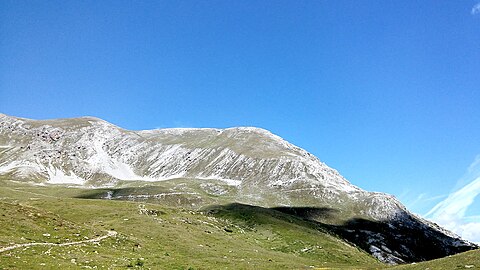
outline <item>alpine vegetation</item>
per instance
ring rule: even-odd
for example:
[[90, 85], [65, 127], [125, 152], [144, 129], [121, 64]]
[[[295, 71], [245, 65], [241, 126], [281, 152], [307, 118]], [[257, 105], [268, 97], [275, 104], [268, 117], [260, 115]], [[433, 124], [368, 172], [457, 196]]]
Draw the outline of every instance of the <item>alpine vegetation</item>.
[[466, 241], [446, 230], [411, 213], [391, 195], [365, 191], [351, 184], [337, 172], [306, 151], [263, 129], [250, 127], [239, 127], [223, 129], [208, 129], [182, 128], [133, 131], [123, 129], [97, 118], [89, 117], [40, 121], [0, 115], [0, 178], [50, 189], [65, 185], [91, 191], [82, 198], [152, 203], [194, 211], [203, 211], [232, 218], [233, 213], [257, 212], [291, 216], [312, 224], [345, 242], [366, 252], [383, 262], [393, 264], [430, 260], [477, 248], [475, 244]]

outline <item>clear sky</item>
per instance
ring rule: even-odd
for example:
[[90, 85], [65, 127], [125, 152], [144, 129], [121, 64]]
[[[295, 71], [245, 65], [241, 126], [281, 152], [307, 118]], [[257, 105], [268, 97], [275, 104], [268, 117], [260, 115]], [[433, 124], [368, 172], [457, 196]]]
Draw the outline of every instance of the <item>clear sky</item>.
[[472, 202], [463, 203], [465, 212], [456, 225], [474, 226], [480, 236], [480, 188], [473, 182], [480, 174], [474, 174], [475, 161], [480, 152], [480, 1], [465, 0], [449, 1], [353, 1], [207, 0], [199, 1], [39, 1], [1, 0], [0, 5], [0, 112], [16, 116], [38, 119], [94, 115], [128, 129], [149, 129], [163, 127], [211, 127], [256, 126], [265, 128], [314, 154], [362, 189], [392, 193], [415, 212], [436, 218], [443, 213], [429, 211], [442, 209], [467, 187]]

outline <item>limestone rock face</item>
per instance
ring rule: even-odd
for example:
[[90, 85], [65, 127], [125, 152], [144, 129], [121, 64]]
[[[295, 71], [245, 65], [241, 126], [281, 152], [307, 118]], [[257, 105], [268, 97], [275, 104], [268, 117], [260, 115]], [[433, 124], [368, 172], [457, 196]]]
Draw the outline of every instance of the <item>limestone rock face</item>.
[[[306, 151], [263, 129], [251, 127], [240, 127], [224, 129], [164, 129], [140, 131], [125, 130], [100, 119], [91, 117], [49, 120], [33, 120], [13, 117], [0, 114], [0, 176], [16, 181], [30, 182], [34, 184], [56, 184], [79, 185], [86, 188], [113, 187], [125, 181], [139, 182], [174, 181], [181, 178], [182, 183], [200, 183], [201, 187], [217, 196], [228, 196], [233, 201], [266, 207], [300, 208], [305, 207], [335, 210], [333, 215], [309, 215], [308, 218], [329, 226], [339, 234], [383, 261], [394, 263], [408, 262], [436, 258], [475, 248], [472, 244], [410, 213], [392, 196], [386, 194], [367, 192], [351, 184], [337, 172]], [[422, 238], [435, 247], [435, 251], [416, 248]], [[110, 192], [109, 198], [116, 198]]]

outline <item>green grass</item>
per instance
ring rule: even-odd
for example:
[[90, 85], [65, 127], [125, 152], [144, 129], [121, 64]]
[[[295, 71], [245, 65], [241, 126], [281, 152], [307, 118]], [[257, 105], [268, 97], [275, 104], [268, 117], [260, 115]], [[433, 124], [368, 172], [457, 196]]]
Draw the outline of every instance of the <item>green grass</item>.
[[427, 269], [434, 270], [443, 270], [466, 269], [480, 269], [480, 250], [472, 250], [474, 251], [469, 251], [444, 258], [434, 260], [415, 264], [397, 266], [390, 269], [394, 270], [423, 270]]
[[73, 188], [29, 186], [3, 181], [0, 190], [0, 207], [2, 211], [0, 231], [0, 247], [16, 243], [43, 242], [61, 243], [85, 239], [105, 234], [109, 229], [119, 232], [116, 237], [108, 238], [96, 244], [90, 243], [71, 246], [38, 246], [14, 249], [0, 254], [0, 269], [37, 269], [54, 268], [77, 269], [83, 267], [119, 269], [129, 268], [162, 269], [306, 269], [317, 267], [346, 267], [358, 265], [366, 269], [377, 269], [383, 266], [368, 254], [319, 229], [309, 222], [273, 210], [239, 205], [221, 206], [197, 211], [139, 202], [74, 198], [87, 191]]
[[[61, 243], [89, 239], [106, 234], [111, 229], [119, 233], [114, 237], [105, 239], [98, 243], [87, 243], [70, 246], [36, 246], [15, 249], [0, 253], [0, 269], [50, 269], [54, 268], [73, 269], [275, 269], [384, 269], [389, 267], [379, 262], [364, 251], [345, 242], [315, 223], [273, 209], [237, 204], [228, 204], [212, 195], [203, 194], [208, 202], [218, 204], [201, 208], [190, 208], [173, 207], [173, 201], [152, 200], [137, 201], [85, 199], [99, 197], [107, 190], [90, 190], [55, 186], [41, 187], [0, 180], [0, 247], [21, 243], [42, 242]], [[479, 252], [453, 256], [445, 261], [456, 259], [453, 264], [438, 260], [443, 265], [470, 265], [469, 260]], [[425, 264], [402, 266], [405, 267], [421, 267]], [[428, 265], [432, 269], [457, 269], [453, 268], [438, 268]], [[479, 266], [478, 259], [473, 263]], [[161, 193], [163, 187], [158, 187]]]

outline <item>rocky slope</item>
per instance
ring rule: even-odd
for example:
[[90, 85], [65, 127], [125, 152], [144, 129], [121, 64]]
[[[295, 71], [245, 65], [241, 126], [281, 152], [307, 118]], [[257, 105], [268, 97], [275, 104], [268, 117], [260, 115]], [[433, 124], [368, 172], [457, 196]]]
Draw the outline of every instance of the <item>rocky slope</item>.
[[[89, 117], [38, 121], [7, 116], [2, 114], [0, 118], [0, 176], [17, 181], [25, 181], [40, 184], [60, 184], [79, 185], [92, 188], [113, 188], [126, 181], [141, 181], [136, 183], [182, 180], [183, 184], [200, 182], [203, 189], [217, 196], [229, 195], [232, 201], [286, 211], [323, 224], [339, 235], [385, 262], [394, 263], [418, 261], [436, 258], [475, 248], [472, 244], [410, 213], [393, 197], [385, 194], [366, 192], [352, 185], [335, 170], [320, 162], [316, 157], [263, 129], [247, 127], [223, 129], [164, 129], [145, 131], [131, 131], [122, 129], [100, 119]], [[109, 199], [115, 199], [116, 194], [112, 191], [107, 194]], [[195, 192], [185, 192], [184, 196], [195, 195]], [[142, 193], [131, 197], [141, 199]], [[235, 190], [226, 194], [228, 190]]]

